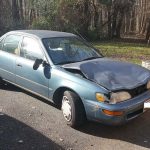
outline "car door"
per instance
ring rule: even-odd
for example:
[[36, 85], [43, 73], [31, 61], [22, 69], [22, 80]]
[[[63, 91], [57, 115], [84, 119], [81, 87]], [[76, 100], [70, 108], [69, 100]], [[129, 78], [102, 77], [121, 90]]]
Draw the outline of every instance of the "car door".
[[[20, 57], [16, 59], [16, 84], [17, 84], [22, 87], [35, 93], [45, 97], [48, 98], [48, 95], [49, 79], [45, 74], [45, 67], [41, 64], [37, 70], [33, 70], [33, 66], [35, 62], [36, 59], [43, 59], [44, 61], [45, 57], [44, 54], [38, 40], [34, 38], [25, 36], [23, 38], [20, 50]], [[49, 69], [48, 71], [50, 71], [50, 66]], [[47, 67], [46, 69], [48, 69]]]
[[15, 83], [15, 66], [17, 54], [19, 44], [22, 38], [20, 35], [14, 35], [10, 34], [12, 35], [8, 35], [4, 38], [2, 40], [0, 43], [0, 77], [2, 77], [2, 78], [11, 82]]

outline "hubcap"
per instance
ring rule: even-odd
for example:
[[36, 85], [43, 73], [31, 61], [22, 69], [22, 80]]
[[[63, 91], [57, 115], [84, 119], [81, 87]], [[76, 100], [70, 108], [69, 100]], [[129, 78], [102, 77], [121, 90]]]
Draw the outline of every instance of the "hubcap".
[[64, 117], [66, 120], [67, 121], [69, 122], [72, 118], [71, 107], [70, 103], [67, 97], [68, 96], [63, 96], [62, 103], [62, 109], [61, 107]]

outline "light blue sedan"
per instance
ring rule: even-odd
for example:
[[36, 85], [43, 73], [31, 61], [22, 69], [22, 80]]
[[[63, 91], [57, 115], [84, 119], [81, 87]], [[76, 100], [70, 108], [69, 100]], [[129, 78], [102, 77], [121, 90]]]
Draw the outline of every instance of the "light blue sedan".
[[150, 108], [150, 71], [137, 65], [113, 60], [106, 58], [100, 54], [99, 54], [97, 50], [86, 42], [74, 34], [54, 31], [32, 30], [20, 30], [7, 33], [0, 38], [0, 77], [1, 85], [3, 80], [13, 84], [21, 88], [26, 90], [55, 103], [56, 105], [60, 106], [63, 115], [68, 125], [75, 127], [82, 125], [86, 120], [90, 120], [112, 125], [119, 125], [127, 122], [138, 116]]

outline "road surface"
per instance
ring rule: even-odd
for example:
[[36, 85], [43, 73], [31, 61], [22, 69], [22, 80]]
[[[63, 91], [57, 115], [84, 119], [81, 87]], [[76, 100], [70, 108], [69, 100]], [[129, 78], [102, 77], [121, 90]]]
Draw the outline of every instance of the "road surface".
[[90, 122], [81, 128], [77, 130], [71, 128], [66, 125], [63, 118], [61, 111], [55, 107], [50, 103], [42, 99], [11, 85], [0, 86], [0, 150], [62, 150], [113, 150], [146, 150], [150, 149], [150, 111], [141, 116], [129, 123], [123, 126], [117, 127], [112, 127]]

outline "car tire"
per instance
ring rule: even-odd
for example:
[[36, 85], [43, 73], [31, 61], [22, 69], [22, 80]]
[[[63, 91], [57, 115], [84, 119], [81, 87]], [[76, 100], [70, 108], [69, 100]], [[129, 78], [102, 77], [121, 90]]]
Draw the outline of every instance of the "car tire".
[[85, 110], [83, 104], [81, 100], [78, 95], [73, 92], [69, 91], [65, 91], [63, 95], [62, 102], [62, 104], [61, 109], [64, 117], [66, 121], [69, 126], [74, 128], [83, 125], [86, 120]]

